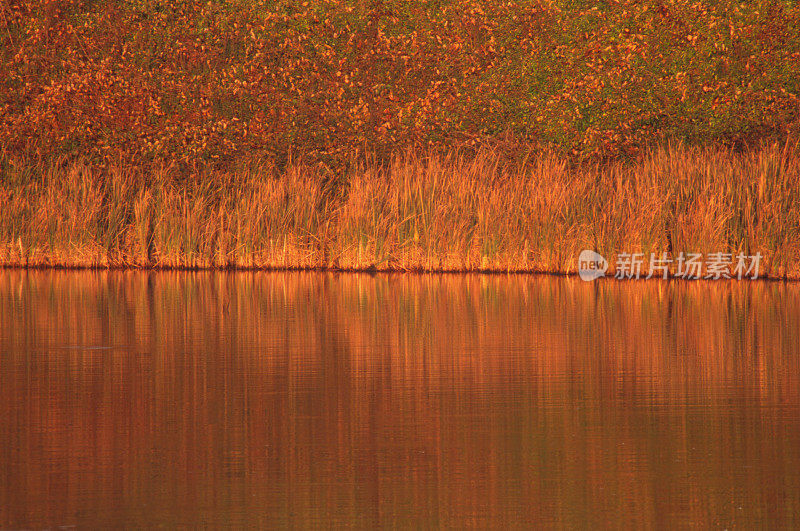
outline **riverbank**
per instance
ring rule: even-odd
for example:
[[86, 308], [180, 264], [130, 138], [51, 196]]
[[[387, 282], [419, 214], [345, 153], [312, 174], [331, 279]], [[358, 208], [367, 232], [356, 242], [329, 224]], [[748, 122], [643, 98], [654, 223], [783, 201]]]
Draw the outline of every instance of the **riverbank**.
[[[643, 253], [642, 276], [648, 271], [650, 253], [678, 258], [679, 253], [730, 254], [734, 267], [737, 255], [761, 255], [760, 276], [800, 279], [800, 149], [786, 142], [738, 153], [723, 148], [672, 146], [655, 149], [635, 161], [576, 166], [555, 154], [539, 151], [517, 160], [488, 149], [471, 156], [459, 152], [397, 155], [387, 164], [359, 164], [340, 174], [318, 164], [291, 163], [281, 170], [269, 162], [245, 164], [232, 171], [200, 173], [186, 179], [168, 168], [153, 172], [127, 167], [104, 169], [79, 162], [31, 165], [5, 160], [0, 187], [0, 265], [34, 267], [74, 267], [327, 269], [389, 271], [486, 271], [575, 273], [582, 249], [592, 249], [610, 260], [609, 275], [616, 271], [612, 257], [627, 253]], [[677, 273], [677, 260], [669, 265], [671, 275]]]

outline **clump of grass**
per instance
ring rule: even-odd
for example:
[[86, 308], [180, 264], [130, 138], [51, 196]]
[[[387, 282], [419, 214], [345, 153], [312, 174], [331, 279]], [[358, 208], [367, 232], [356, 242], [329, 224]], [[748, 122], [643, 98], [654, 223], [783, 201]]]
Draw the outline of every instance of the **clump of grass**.
[[217, 268], [331, 268], [357, 270], [499, 271], [575, 272], [581, 249], [594, 249], [608, 258], [620, 252], [667, 253], [689, 252], [763, 254], [762, 273], [774, 277], [800, 278], [800, 148], [789, 143], [769, 145], [739, 153], [723, 148], [700, 148], [674, 144], [654, 149], [635, 161], [575, 165], [555, 153], [542, 151], [513, 159], [496, 150], [417, 154], [410, 151], [393, 156], [388, 164], [360, 163], [337, 175], [319, 164], [293, 162], [280, 169], [270, 162], [245, 165], [242, 169], [183, 178], [169, 168], [152, 173], [126, 168], [102, 169], [78, 162], [44, 165], [5, 160], [0, 185], [0, 264], [30, 266]]

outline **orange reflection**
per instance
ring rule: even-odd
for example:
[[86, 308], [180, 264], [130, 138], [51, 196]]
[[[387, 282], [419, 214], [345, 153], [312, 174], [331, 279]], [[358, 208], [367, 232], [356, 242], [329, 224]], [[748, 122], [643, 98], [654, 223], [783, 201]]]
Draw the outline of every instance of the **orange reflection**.
[[249, 273], [39, 272], [3, 271], [0, 282], [0, 527], [206, 525], [434, 524], [450, 526], [680, 524], [725, 526], [761, 523], [796, 525], [800, 496], [800, 286], [775, 283], [584, 282], [550, 277], [366, 275]]

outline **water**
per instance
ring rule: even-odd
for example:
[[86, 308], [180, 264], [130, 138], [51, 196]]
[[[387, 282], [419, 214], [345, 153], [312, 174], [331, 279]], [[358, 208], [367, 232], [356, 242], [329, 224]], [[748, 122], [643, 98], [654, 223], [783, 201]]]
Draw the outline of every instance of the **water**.
[[584, 282], [562, 278], [485, 276], [413, 276], [249, 273], [229, 274], [0, 271], [0, 528], [208, 526], [558, 526], [686, 525], [707, 526], [800, 525], [800, 286], [775, 283]]

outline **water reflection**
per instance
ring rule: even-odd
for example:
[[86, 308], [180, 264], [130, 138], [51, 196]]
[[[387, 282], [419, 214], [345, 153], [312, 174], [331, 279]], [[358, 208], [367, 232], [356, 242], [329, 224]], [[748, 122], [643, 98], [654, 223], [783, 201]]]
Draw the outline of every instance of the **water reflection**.
[[800, 287], [775, 283], [648, 283], [491, 276], [392, 276], [252, 273], [224, 274], [0, 271], [0, 527], [207, 525], [443, 525], [454, 526], [667, 524], [727, 527], [763, 523], [797, 526], [800, 513]]

